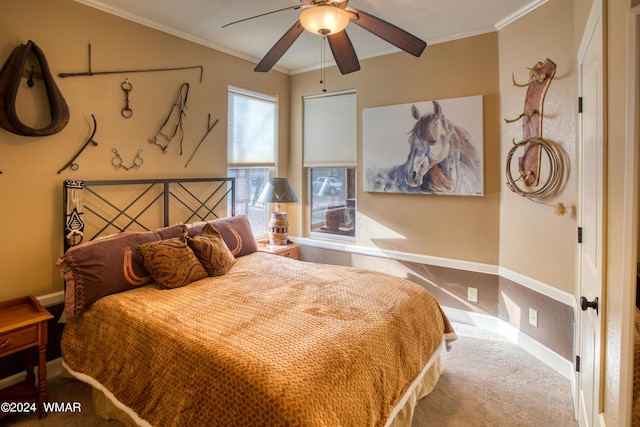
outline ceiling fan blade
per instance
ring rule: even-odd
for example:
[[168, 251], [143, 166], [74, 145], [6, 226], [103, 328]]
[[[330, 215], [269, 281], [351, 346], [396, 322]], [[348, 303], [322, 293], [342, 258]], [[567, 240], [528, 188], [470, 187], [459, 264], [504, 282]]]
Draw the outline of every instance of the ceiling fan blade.
[[292, 10], [298, 9], [304, 7], [304, 5], [295, 5], [297, 6], [293, 6], [280, 9], [264, 13], [234, 21], [226, 24], [221, 27], [222, 28], [235, 24], [253, 19], [260, 17], [287, 10], [289, 10], [294, 9]]
[[354, 48], [346, 32], [344, 30], [337, 33], [328, 35], [328, 41], [335, 60], [339, 69], [342, 74], [346, 74], [360, 70], [360, 65]]
[[262, 72], [266, 72], [270, 70], [284, 54], [300, 35], [304, 30], [299, 20], [279, 39], [279, 40], [269, 51], [258, 64], [253, 71]]
[[388, 22], [360, 10], [349, 7], [345, 9], [351, 13], [351, 21], [381, 38], [399, 48], [417, 57], [421, 55], [426, 46], [426, 42], [416, 37], [402, 29]]

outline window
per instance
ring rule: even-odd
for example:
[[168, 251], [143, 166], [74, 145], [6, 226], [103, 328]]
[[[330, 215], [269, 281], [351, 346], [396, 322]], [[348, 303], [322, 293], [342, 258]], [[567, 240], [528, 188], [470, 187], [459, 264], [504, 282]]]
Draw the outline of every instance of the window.
[[304, 166], [308, 168], [309, 190], [309, 201], [311, 209], [310, 224], [311, 235], [328, 236], [335, 237], [340, 236], [354, 238], [356, 231], [356, 190], [355, 185], [356, 167], [356, 104], [355, 91], [344, 91], [334, 93], [304, 98]]
[[355, 214], [356, 208], [355, 203], [356, 199], [355, 192], [355, 168], [309, 168], [311, 219], [311, 234], [355, 237]]
[[248, 216], [254, 234], [263, 235], [267, 233], [268, 222], [267, 218], [268, 210], [258, 199], [263, 188], [273, 174], [275, 167], [277, 140], [277, 97], [256, 92], [241, 88], [230, 86], [228, 90], [228, 157], [227, 162], [228, 176], [236, 178], [236, 195], [235, 208], [236, 214], [244, 214]]
[[236, 215], [247, 215], [253, 231], [255, 235], [265, 235], [268, 231], [268, 226], [267, 213], [268, 207], [257, 201], [260, 195], [264, 186], [268, 181], [272, 174], [272, 168], [228, 168], [227, 175], [236, 179], [236, 190], [235, 211]]

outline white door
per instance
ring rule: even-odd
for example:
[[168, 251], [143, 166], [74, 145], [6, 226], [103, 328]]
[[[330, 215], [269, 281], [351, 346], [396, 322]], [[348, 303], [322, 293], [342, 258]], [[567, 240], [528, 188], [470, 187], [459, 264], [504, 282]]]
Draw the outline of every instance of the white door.
[[601, 330], [603, 268], [602, 264], [603, 234], [602, 230], [603, 216], [603, 117], [602, 30], [601, 16], [599, 12], [591, 21], [582, 43], [579, 56], [580, 84], [582, 111], [580, 115], [579, 196], [579, 211], [578, 216], [582, 242], [579, 246], [578, 267], [579, 317], [578, 322], [578, 354], [580, 361], [578, 396], [579, 426], [599, 426], [600, 400]]

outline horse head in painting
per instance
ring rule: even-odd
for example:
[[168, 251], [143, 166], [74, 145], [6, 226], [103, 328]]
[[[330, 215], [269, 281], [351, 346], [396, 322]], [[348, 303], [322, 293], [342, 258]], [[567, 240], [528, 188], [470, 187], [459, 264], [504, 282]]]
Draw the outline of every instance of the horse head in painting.
[[433, 100], [433, 113], [422, 114], [414, 104], [411, 108], [411, 113], [416, 122], [409, 135], [410, 152], [405, 163], [387, 169], [374, 171], [369, 177], [369, 182], [375, 191], [384, 191], [443, 194], [465, 194], [476, 195], [482, 193], [482, 171], [481, 164], [468, 132], [446, 118], [439, 103]]

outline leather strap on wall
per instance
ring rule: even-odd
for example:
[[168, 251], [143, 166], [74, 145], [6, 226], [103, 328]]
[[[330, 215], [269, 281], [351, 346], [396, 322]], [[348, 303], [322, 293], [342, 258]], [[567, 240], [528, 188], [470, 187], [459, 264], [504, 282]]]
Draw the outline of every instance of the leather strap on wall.
[[[21, 45], [15, 48], [0, 71], [0, 126], [12, 133], [25, 136], [46, 136], [60, 132], [67, 124], [70, 116], [68, 107], [52, 76], [44, 52], [30, 39], [27, 44]], [[45, 127], [38, 129], [32, 128], [26, 125], [18, 118], [16, 110], [16, 97], [21, 81], [27, 57], [30, 52], [34, 54], [40, 66], [47, 94], [50, 111], [51, 123]]]

